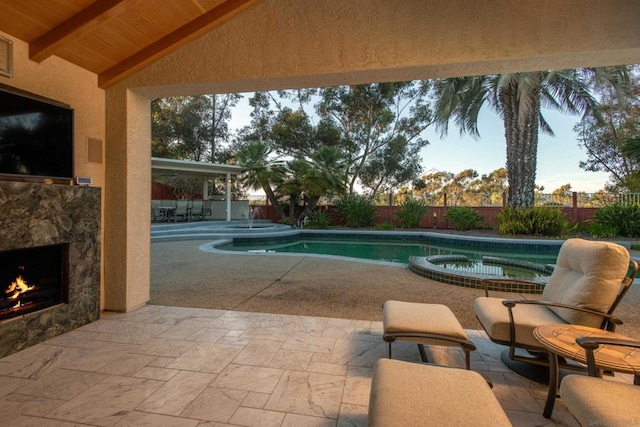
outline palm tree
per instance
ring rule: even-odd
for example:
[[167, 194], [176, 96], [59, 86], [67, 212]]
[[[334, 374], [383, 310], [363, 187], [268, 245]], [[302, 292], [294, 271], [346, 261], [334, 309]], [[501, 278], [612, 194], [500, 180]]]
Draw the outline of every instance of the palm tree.
[[618, 67], [586, 68], [569, 70], [529, 72], [469, 77], [439, 79], [435, 82], [434, 91], [436, 98], [436, 122], [442, 133], [446, 134], [449, 121], [452, 117], [462, 133], [468, 133], [475, 137], [480, 137], [477, 126], [479, 110], [487, 102], [503, 120], [505, 132], [509, 191], [508, 204], [515, 207], [525, 207], [533, 205], [537, 161], [538, 131], [553, 135], [552, 130], [542, 114], [541, 106], [568, 113], [585, 115], [594, 112], [597, 101], [590, 90], [598, 85], [610, 85], [619, 93], [625, 93], [629, 83], [629, 68], [625, 66]]
[[287, 163], [287, 179], [277, 188], [279, 192], [289, 195], [291, 201], [290, 212], [291, 218], [293, 218], [294, 207], [303, 193], [307, 202], [305, 209], [296, 220], [301, 220], [309, 211], [313, 211], [321, 197], [335, 195], [342, 196], [346, 194], [348, 185], [347, 166], [344, 156], [337, 147], [320, 145], [308, 157], [293, 159]]
[[238, 152], [237, 159], [240, 165], [248, 168], [241, 178], [244, 184], [250, 188], [257, 189], [262, 189], [270, 202], [275, 208], [279, 218], [284, 218], [284, 211], [277, 198], [271, 186], [273, 182], [279, 181], [284, 172], [284, 168], [282, 162], [270, 158], [271, 150], [267, 145], [259, 141], [249, 143]]

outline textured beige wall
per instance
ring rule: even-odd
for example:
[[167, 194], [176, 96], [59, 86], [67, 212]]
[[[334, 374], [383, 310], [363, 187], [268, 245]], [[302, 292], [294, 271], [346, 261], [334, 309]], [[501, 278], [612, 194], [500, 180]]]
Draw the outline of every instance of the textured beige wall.
[[150, 268], [148, 238], [150, 194], [148, 178], [143, 174], [149, 171], [147, 131], [131, 129], [133, 116], [147, 126], [150, 98], [165, 96], [235, 92], [403, 80], [522, 71], [640, 63], [640, 2], [612, 0], [543, 0], [534, 2], [506, 0], [267, 0], [203, 37], [167, 56], [108, 90], [108, 149], [119, 151], [107, 155], [107, 254], [106, 258], [108, 309], [127, 310], [144, 302], [149, 288], [148, 276], [142, 270]]
[[[28, 57], [28, 45], [0, 31], [0, 35], [13, 41], [13, 77], [9, 78], [0, 75], [0, 83], [26, 91], [67, 104], [74, 109], [74, 141], [75, 147], [74, 160], [75, 176], [92, 177], [94, 186], [105, 188], [105, 163], [89, 163], [87, 159], [87, 138], [93, 138], [103, 141], [103, 151], [105, 138], [105, 112], [104, 107], [105, 91], [97, 87], [97, 79], [96, 75], [56, 57], [51, 57], [41, 63], [32, 62]], [[104, 286], [104, 280], [101, 280], [101, 290]], [[103, 221], [104, 225], [104, 209], [102, 209]], [[104, 208], [104, 196], [102, 202]]]
[[27, 44], [0, 31], [0, 35], [13, 41], [13, 77], [9, 78], [0, 75], [0, 83], [23, 90], [70, 105], [74, 110], [75, 175], [92, 177], [94, 185], [100, 187], [104, 187], [104, 164], [91, 163], [87, 162], [87, 138], [94, 138], [104, 141], [105, 137], [104, 102], [105, 91], [97, 87], [97, 79], [96, 75], [56, 57], [51, 57], [39, 64], [28, 59], [28, 48]]

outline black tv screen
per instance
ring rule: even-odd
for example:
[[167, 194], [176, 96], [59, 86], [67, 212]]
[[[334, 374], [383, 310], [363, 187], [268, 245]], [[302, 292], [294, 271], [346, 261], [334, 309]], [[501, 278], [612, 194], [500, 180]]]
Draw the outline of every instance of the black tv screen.
[[70, 179], [74, 176], [73, 171], [73, 110], [65, 105], [20, 92], [0, 88], [0, 175], [10, 175], [62, 179]]

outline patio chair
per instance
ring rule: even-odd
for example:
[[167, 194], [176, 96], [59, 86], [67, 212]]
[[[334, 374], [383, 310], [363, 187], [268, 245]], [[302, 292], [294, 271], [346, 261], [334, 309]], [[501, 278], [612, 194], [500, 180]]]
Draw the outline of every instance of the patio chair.
[[562, 381], [560, 387], [560, 397], [571, 413], [582, 426], [603, 425], [615, 425], [636, 424], [640, 416], [638, 405], [640, 401], [640, 384], [639, 377], [640, 373], [636, 373], [634, 380], [635, 385], [602, 378], [592, 353], [602, 344], [612, 345], [629, 348], [630, 353], [640, 351], [640, 341], [609, 339], [603, 340], [595, 337], [579, 338], [575, 341], [585, 348], [590, 376], [578, 375], [567, 375]]
[[161, 205], [161, 201], [159, 200], [152, 200], [151, 203], [151, 220], [154, 221], [161, 221], [167, 218], [164, 211], [160, 209]]
[[177, 200], [176, 203], [176, 208], [174, 212], [173, 213], [174, 222], [177, 222], [179, 217], [183, 220], [187, 220], [189, 217], [189, 201], [187, 200]]
[[212, 216], [212, 201], [210, 200], [203, 200], [203, 210], [202, 214], [203, 220], [205, 220]]
[[203, 202], [203, 200], [193, 200], [192, 203], [191, 210], [190, 215], [191, 213], [191, 219], [196, 220], [200, 220], [204, 219]]
[[[484, 279], [485, 296], [474, 299], [474, 311], [482, 326], [492, 341], [510, 347], [502, 353], [502, 361], [513, 370], [530, 379], [541, 382], [548, 381], [548, 354], [534, 336], [533, 331], [537, 326], [553, 323], [577, 324], [612, 331], [623, 322], [612, 315], [614, 311], [628, 290], [638, 270], [638, 264], [631, 259], [626, 248], [614, 243], [599, 241], [589, 241], [575, 238], [566, 240], [561, 247], [554, 270], [544, 287], [541, 300], [492, 298], [488, 293], [489, 285], [498, 285], [500, 281], [519, 282], [513, 279]], [[561, 360], [560, 367], [578, 368]], [[545, 367], [545, 369], [535, 369], [535, 365]], [[531, 284], [522, 281], [523, 286]]]

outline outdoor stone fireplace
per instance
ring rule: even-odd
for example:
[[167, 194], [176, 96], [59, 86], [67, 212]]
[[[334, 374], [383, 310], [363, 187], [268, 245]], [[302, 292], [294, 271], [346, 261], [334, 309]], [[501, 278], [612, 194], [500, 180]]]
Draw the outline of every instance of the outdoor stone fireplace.
[[100, 214], [101, 194], [99, 188], [24, 182], [0, 181], [0, 358], [98, 319], [100, 310]]

